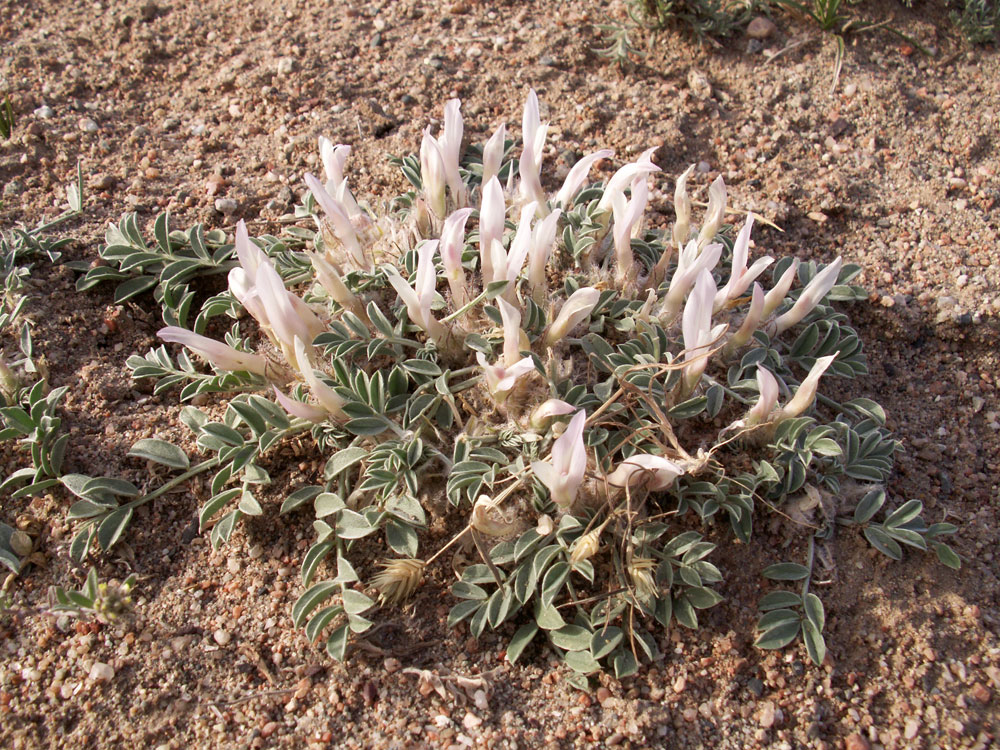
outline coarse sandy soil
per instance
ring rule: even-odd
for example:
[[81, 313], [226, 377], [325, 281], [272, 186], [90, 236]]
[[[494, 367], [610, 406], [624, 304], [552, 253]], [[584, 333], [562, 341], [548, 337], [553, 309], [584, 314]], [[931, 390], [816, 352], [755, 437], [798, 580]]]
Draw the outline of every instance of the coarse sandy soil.
[[[8, 585], [13, 609], [0, 620], [0, 746], [9, 748], [364, 747], [986, 748], [1000, 738], [1000, 648], [998, 322], [1000, 311], [1000, 67], [994, 48], [971, 49], [957, 39], [940, 2], [863, 4], [872, 19], [895, 14], [897, 27], [936, 53], [928, 58], [882, 31], [849, 39], [841, 84], [830, 94], [835, 44], [811, 25], [777, 14], [774, 33], [757, 44], [740, 34], [713, 50], [673, 33], [634, 39], [645, 55], [622, 72], [593, 52], [602, 39], [594, 24], [625, 15], [619, 2], [370, 2], [211, 0], [148, 3], [1, 0], [0, 91], [9, 91], [18, 117], [14, 138], [0, 145], [1, 226], [54, 217], [80, 159], [87, 184], [84, 215], [53, 232], [74, 238], [63, 259], [93, 261], [108, 223], [134, 210], [145, 228], [165, 208], [175, 228], [199, 222], [231, 232], [240, 217], [258, 234], [273, 232], [303, 191], [302, 173], [317, 168], [317, 135], [353, 145], [349, 180], [359, 195], [373, 200], [402, 192], [404, 181], [384, 156], [413, 152], [449, 97], [461, 97], [468, 139], [481, 141], [504, 119], [516, 132], [528, 88], [536, 88], [550, 128], [546, 163], [562, 168], [597, 147], [617, 150], [598, 177], [653, 144], [662, 170], [653, 199], [653, 224], [670, 225], [673, 178], [693, 162], [696, 197], [718, 173], [726, 177], [732, 206], [770, 216], [784, 231], [757, 225], [756, 251], [828, 261], [839, 254], [861, 265], [870, 303], [845, 307], [863, 336], [871, 369], [852, 388], [881, 401], [904, 448], [889, 488], [892, 501], [919, 498], [928, 520], [956, 522], [963, 567], [957, 574], [918, 552], [895, 564], [846, 532], [835, 543], [830, 584], [822, 587], [830, 655], [822, 668], [811, 666], [800, 644], [773, 654], [752, 647], [761, 575], [782, 535], [762, 530], [749, 548], [721, 551], [724, 602], [708, 612], [701, 630], [660, 633], [663, 658], [624, 682], [601, 676], [590, 695], [571, 688], [551, 654], [534, 645], [516, 666], [503, 660], [507, 633], [471, 640], [466, 628], [447, 630], [449, 566], [437, 566], [411, 605], [379, 614], [379, 629], [337, 665], [292, 626], [289, 609], [301, 591], [297, 568], [312, 538], [306, 514], [277, 517], [280, 489], [313, 480], [323, 459], [285, 448], [266, 467], [277, 480], [262, 517], [243, 525], [217, 553], [197, 531], [197, 510], [209, 489], [196, 481], [142, 509], [113, 555], [93, 559], [103, 580], [139, 575], [134, 618], [108, 626], [67, 623], [29, 610], [45, 606], [49, 585], [79, 585], [83, 576], [68, 561], [67, 493], [2, 502], [2, 521], [30, 529], [40, 556]], [[70, 386], [60, 412], [70, 436], [66, 470], [156, 485], [143, 463], [124, 455], [135, 439], [156, 435], [192, 448], [174, 392], [158, 397], [129, 380], [124, 361], [153, 347], [160, 313], [149, 295], [116, 307], [110, 284], [77, 294], [69, 268], [37, 262], [26, 312], [53, 386]], [[442, 698], [406, 668], [431, 670], [456, 689]], [[8, 446], [0, 454], [3, 477], [25, 464]], [[110, 682], [90, 676], [95, 661], [114, 669]], [[459, 677], [484, 690], [476, 700], [467, 697]], [[17, 342], [4, 330], [3, 347], [15, 351]]]

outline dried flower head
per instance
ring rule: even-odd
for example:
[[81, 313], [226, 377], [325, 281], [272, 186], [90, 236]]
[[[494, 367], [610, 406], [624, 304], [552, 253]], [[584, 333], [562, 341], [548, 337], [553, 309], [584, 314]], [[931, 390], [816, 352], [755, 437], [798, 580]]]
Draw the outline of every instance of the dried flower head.
[[381, 600], [388, 604], [399, 604], [411, 597], [422, 582], [425, 562], [419, 559], [409, 558], [391, 560], [381, 563], [382, 571], [372, 579], [372, 585], [378, 590]]
[[598, 551], [600, 539], [604, 527], [603, 525], [582, 535], [575, 541], [570, 554], [569, 563], [575, 564], [591, 558]]

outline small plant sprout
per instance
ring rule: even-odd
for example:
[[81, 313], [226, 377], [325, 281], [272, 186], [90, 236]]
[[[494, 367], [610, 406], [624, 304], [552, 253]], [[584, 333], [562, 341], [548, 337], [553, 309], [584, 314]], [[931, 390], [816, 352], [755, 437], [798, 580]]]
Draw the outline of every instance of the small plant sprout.
[[[136, 444], [134, 455], [161, 462], [180, 473], [145, 496], [128, 482], [78, 476], [63, 482], [79, 497], [73, 553], [82, 559], [95, 539], [104, 550], [116, 543], [134, 508], [201, 471], [215, 471], [200, 519], [216, 546], [227, 542], [243, 517], [268, 514], [269, 453], [284, 441], [311, 439], [324, 467], [281, 499], [281, 513], [308, 514], [316, 538], [302, 561], [302, 593], [291, 612], [311, 643], [322, 637], [331, 657], [344, 659], [349, 639], [372, 626], [378, 604], [398, 604], [413, 596], [438, 557], [461, 540], [476, 558], [459, 568], [449, 624], [466, 621], [473, 636], [517, 622], [507, 659], [517, 660], [537, 636], [563, 657], [581, 686], [599, 668], [626, 677], [658, 653], [648, 627], [699, 627], [699, 611], [721, 602], [723, 574], [710, 559], [716, 545], [703, 539], [708, 527], [717, 543], [750, 544], [766, 513], [789, 528], [795, 550], [855, 529], [879, 549], [899, 558], [902, 544], [935, 551], [949, 565], [958, 560], [943, 541], [955, 528], [861, 498], [887, 482], [896, 445], [879, 404], [864, 398], [840, 402], [819, 392], [827, 378], [852, 378], [867, 371], [861, 344], [840, 304], [867, 298], [851, 281], [861, 270], [838, 259], [825, 266], [755, 251], [752, 214], [737, 231], [724, 225], [727, 192], [721, 178], [694, 187], [691, 168], [676, 181], [674, 226], [660, 229], [645, 219], [649, 198], [661, 178], [652, 148], [618, 167], [607, 181], [590, 183], [592, 167], [614, 153], [601, 149], [579, 161], [552, 195], [541, 167], [546, 130], [535, 93], [529, 92], [517, 138], [501, 124], [484, 145], [464, 145], [460, 101], [448, 101], [440, 134], [424, 131], [418, 153], [395, 159], [414, 190], [393, 200], [356, 201], [344, 173], [350, 147], [319, 140], [325, 181], [306, 175], [310, 195], [296, 213], [315, 222], [317, 231], [297, 226], [285, 238], [252, 237], [241, 222], [232, 248], [217, 236], [217, 259], [192, 236], [163, 232], [164, 253], [192, 252], [209, 271], [228, 273], [230, 290], [196, 308], [173, 300], [163, 340], [184, 345], [221, 371], [206, 374], [182, 352], [172, 358], [164, 347], [128, 361], [136, 377], [157, 378], [157, 394], [179, 385], [183, 400], [202, 393], [231, 393], [219, 418], [188, 405], [180, 416], [206, 457], [196, 464], [169, 442]], [[846, 499], [820, 523], [796, 524], [791, 509], [807, 488]], [[810, 593], [808, 626], [789, 608], [811, 656], [820, 653], [822, 622]], [[4, 408], [22, 440], [39, 440], [31, 418]], [[143, 239], [127, 221], [113, 238], [131, 252]], [[787, 644], [763, 617], [761, 648]], [[220, 342], [206, 336], [223, 314], [233, 322]], [[688, 189], [709, 194], [707, 211], [693, 211]], [[428, 529], [459, 530], [444, 541]]]

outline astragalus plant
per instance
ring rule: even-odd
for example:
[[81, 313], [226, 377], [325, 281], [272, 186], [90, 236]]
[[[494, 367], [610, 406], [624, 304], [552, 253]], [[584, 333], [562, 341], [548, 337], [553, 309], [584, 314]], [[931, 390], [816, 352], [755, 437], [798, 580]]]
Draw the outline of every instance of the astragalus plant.
[[[210, 319], [200, 315], [197, 333], [177, 325], [160, 330], [162, 340], [181, 344], [215, 369], [205, 374], [181, 350], [175, 363], [164, 347], [129, 361], [136, 377], [160, 377], [164, 386], [186, 383], [183, 394], [236, 390], [220, 422], [190, 405], [181, 414], [209, 457], [192, 469], [180, 449], [150, 439], [135, 453], [190, 473], [213, 468], [212, 495], [200, 515], [215, 544], [225, 542], [241, 517], [269, 512], [255, 497], [270, 478], [257, 459], [284, 439], [309, 434], [327, 464], [315, 484], [291, 488], [281, 512], [313, 507], [316, 541], [303, 559], [304, 593], [293, 607], [294, 621], [342, 659], [351, 633], [364, 633], [376, 604], [398, 605], [429, 579], [454, 579], [450, 626], [465, 621], [475, 637], [488, 628], [514, 633], [506, 654], [514, 661], [532, 640], [544, 638], [581, 675], [606, 667], [623, 677], [657, 653], [656, 627], [698, 627], [698, 611], [720, 603], [723, 574], [711, 559], [720, 540], [749, 545], [764, 517], [808, 563], [774, 561], [765, 577], [801, 583], [801, 591], [770, 591], [762, 598], [759, 646], [777, 648], [801, 635], [813, 661], [823, 660], [823, 608], [809, 584], [838, 526], [856, 526], [884, 554], [899, 558], [902, 544], [934, 550], [949, 564], [958, 560], [938, 539], [954, 527], [923, 524], [918, 503], [882, 509], [896, 443], [888, 434], [882, 409], [868, 398], [839, 401], [819, 393], [831, 378], [848, 379], [866, 371], [860, 340], [833, 303], [864, 297], [850, 282], [860, 270], [837, 259], [824, 267], [794, 259], [751, 258], [752, 215], [731, 231], [722, 178], [712, 183], [698, 224], [689, 192], [690, 168], [675, 182], [675, 223], [666, 233], [644, 224], [651, 183], [660, 177], [651, 149], [601, 183], [591, 182], [591, 169], [614, 154], [603, 150], [580, 159], [553, 194], [543, 176], [546, 129], [533, 91], [523, 113], [520, 149], [501, 126], [482, 146], [466, 145], [458, 100], [447, 102], [442, 132], [425, 131], [418, 155], [395, 159], [415, 189], [380, 206], [367, 206], [352, 189], [347, 163], [350, 147], [319, 139], [324, 175], [304, 177], [310, 193], [298, 213], [313, 217], [317, 230], [299, 252], [275, 237], [252, 238], [241, 221], [235, 233], [236, 266], [229, 273], [229, 295], [212, 299], [235, 320], [223, 341], [205, 335]], [[117, 539], [115, 486], [100, 485], [106, 506], [90, 514], [91, 536]]]

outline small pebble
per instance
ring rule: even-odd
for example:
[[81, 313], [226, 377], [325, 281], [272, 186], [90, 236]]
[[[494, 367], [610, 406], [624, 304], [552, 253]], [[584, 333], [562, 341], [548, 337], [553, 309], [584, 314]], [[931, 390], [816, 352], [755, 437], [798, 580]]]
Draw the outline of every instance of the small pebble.
[[239, 204], [235, 199], [229, 198], [220, 198], [215, 201], [214, 206], [216, 211], [224, 215], [229, 216], [236, 212]]
[[844, 750], [870, 750], [871, 746], [868, 740], [862, 735], [858, 733], [852, 733], [845, 738]]
[[282, 57], [277, 61], [276, 68], [277, 75], [288, 75], [294, 71], [296, 62], [294, 58], [290, 57]]
[[775, 723], [776, 716], [775, 711], [775, 705], [769, 701], [763, 703], [758, 716], [758, 720], [760, 725], [765, 728], [771, 728]]
[[225, 646], [231, 642], [231, 636], [229, 632], [221, 628], [214, 631], [213, 636], [214, 640], [221, 646]]
[[482, 724], [483, 720], [471, 712], [467, 712], [463, 720], [463, 725], [468, 731], [476, 728]]
[[51, 118], [55, 115], [55, 111], [50, 107], [46, 105], [43, 105], [34, 110], [34, 115], [40, 118], [45, 119]]
[[748, 25], [746, 31], [747, 36], [754, 39], [765, 39], [770, 37], [776, 32], [776, 26], [771, 20], [763, 16], [759, 16], [751, 21]]
[[98, 131], [98, 126], [96, 122], [92, 119], [88, 118], [82, 118], [78, 124], [80, 130], [84, 132], [91, 133]]
[[115, 673], [113, 668], [109, 665], [101, 662], [95, 662], [90, 671], [89, 676], [92, 681], [99, 682], [108, 682], [113, 679]]

